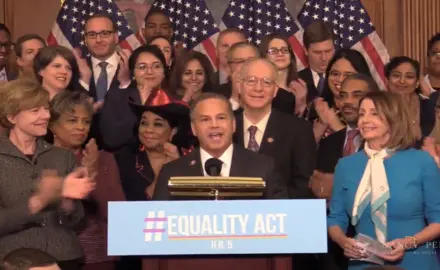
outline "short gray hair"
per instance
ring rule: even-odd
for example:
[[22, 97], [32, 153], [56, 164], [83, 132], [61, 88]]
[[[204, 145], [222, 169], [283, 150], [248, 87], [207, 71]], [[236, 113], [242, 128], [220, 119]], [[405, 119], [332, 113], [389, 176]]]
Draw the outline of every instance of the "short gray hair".
[[275, 77], [275, 80], [277, 80], [278, 75], [278, 71], [277, 67], [273, 63], [266, 59], [262, 58], [252, 58], [254, 59], [250, 59], [247, 61], [245, 63], [242, 67], [240, 71], [240, 78], [243, 79], [247, 74], [250, 65], [251, 66], [253, 63], [258, 62], [262, 62], [268, 65], [272, 70]]
[[256, 57], [260, 57], [260, 53], [257, 47], [251, 43], [247, 42], [240, 42], [233, 45], [228, 49], [227, 56], [228, 61], [232, 61], [232, 55], [233, 53], [236, 49], [249, 47], [249, 48], [253, 49], [256, 55]]
[[220, 100], [226, 103], [228, 107], [228, 112], [232, 118], [233, 116], [234, 118], [234, 114], [232, 106], [228, 99], [224, 96], [223, 95], [211, 92], [207, 92], [203, 93], [193, 101], [191, 105], [190, 112], [191, 121], [193, 121], [195, 117], [195, 112], [197, 105], [203, 101], [210, 99], [213, 99]]

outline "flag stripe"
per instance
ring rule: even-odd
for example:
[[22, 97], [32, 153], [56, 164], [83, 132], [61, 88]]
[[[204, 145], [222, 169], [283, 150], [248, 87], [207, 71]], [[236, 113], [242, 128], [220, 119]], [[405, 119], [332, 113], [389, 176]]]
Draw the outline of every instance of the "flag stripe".
[[308, 65], [308, 62], [307, 57], [305, 51], [305, 49], [298, 40], [295, 35], [294, 35], [289, 38], [289, 41], [293, 51], [294, 51], [297, 59], [297, 65], [299, 66], [300, 64], [304, 67]]

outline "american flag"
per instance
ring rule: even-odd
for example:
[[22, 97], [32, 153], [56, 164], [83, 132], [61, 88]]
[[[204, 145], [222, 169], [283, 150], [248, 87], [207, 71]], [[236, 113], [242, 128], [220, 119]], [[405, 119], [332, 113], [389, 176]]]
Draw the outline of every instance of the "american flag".
[[[377, 33], [365, 8], [359, 0], [307, 0], [298, 16], [298, 23], [301, 29], [294, 35], [302, 45], [303, 30], [312, 22], [316, 20], [322, 20], [328, 23], [332, 26], [336, 39], [335, 44], [337, 48], [351, 48], [361, 52], [369, 64], [371, 72], [381, 88], [386, 89], [385, 85], [384, 66], [389, 60], [389, 56], [386, 48]], [[308, 64], [305, 56], [304, 49], [296, 51], [296, 54], [304, 66]]]
[[189, 50], [193, 50], [201, 52], [207, 55], [215, 70], [217, 66], [216, 44], [218, 36], [220, 30], [215, 22], [213, 17], [204, 0], [156, 0], [153, 4], [152, 8], [161, 10], [168, 15], [173, 25], [174, 33], [174, 45], [180, 45]]
[[332, 25], [336, 38], [335, 44], [337, 48], [352, 48], [361, 52], [364, 56], [369, 64], [374, 77], [381, 87], [385, 89], [385, 81], [383, 69], [384, 65], [389, 59], [388, 53], [383, 43], [377, 34], [365, 9], [359, 0], [307, 0], [298, 16], [297, 20], [294, 20], [285, 6], [284, 0], [231, 0], [228, 7], [223, 16], [223, 22], [226, 27], [230, 28], [232, 27], [241, 29], [247, 36], [248, 40], [258, 45], [262, 37], [273, 32], [279, 33], [288, 37], [297, 58], [297, 66], [299, 71], [308, 66], [308, 62], [303, 45], [303, 34], [304, 30], [309, 24], [315, 20], [323, 20]]
[[276, 32], [284, 35], [288, 37], [292, 36], [295, 32], [299, 30], [297, 26], [293, 23], [294, 19], [288, 11], [283, 0], [231, 0], [222, 18], [222, 20], [226, 28], [237, 28], [243, 31], [248, 38], [248, 41], [259, 45], [262, 37], [271, 33]]
[[133, 50], [140, 45], [123, 14], [122, 14], [113, 0], [65, 0], [49, 35], [46, 42], [50, 45], [60, 45], [71, 49], [74, 48], [81, 48], [83, 52], [87, 54], [84, 42], [84, 27], [86, 19], [94, 14], [100, 13], [107, 14], [112, 18], [113, 22], [117, 25], [119, 38], [119, 46], [124, 49]]

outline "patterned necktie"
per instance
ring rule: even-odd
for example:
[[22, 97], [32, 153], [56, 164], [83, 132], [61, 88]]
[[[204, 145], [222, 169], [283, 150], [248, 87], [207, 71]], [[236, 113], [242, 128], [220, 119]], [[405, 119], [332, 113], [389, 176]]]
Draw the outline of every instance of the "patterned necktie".
[[325, 81], [324, 74], [322, 73], [318, 73], [319, 79], [317, 86], [318, 95], [321, 96], [322, 96], [324, 88]]
[[106, 62], [100, 62], [99, 65], [101, 69], [101, 71], [96, 84], [97, 101], [103, 101], [107, 92], [108, 83], [108, 79], [106, 67], [108, 66], [108, 63]]
[[347, 132], [347, 140], [343, 150], [343, 156], [345, 157], [355, 153], [356, 149], [354, 142], [355, 137], [359, 134], [359, 131], [356, 129], [354, 129]]
[[255, 136], [257, 131], [257, 127], [252, 125], [248, 128], [249, 134], [249, 142], [247, 148], [248, 149], [254, 152], [258, 152], [259, 150], [259, 146], [256, 140]]

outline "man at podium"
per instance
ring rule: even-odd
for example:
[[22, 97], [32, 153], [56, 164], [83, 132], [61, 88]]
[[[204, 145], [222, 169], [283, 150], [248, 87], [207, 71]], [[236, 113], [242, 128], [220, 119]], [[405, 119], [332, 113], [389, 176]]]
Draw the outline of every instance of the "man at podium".
[[236, 126], [232, 108], [228, 100], [221, 95], [210, 93], [204, 93], [198, 99], [193, 102], [191, 109], [191, 125], [193, 133], [198, 139], [200, 147], [189, 154], [179, 159], [164, 165], [159, 174], [157, 180], [153, 200], [169, 200], [178, 199], [171, 197], [168, 188], [168, 181], [171, 177], [180, 176], [207, 176], [218, 167], [220, 171], [218, 176], [227, 177], [231, 176], [240, 177], [262, 177], [266, 184], [266, 189], [262, 196], [267, 199], [288, 199], [287, 188], [281, 177], [275, 170], [274, 160], [270, 157], [257, 154], [249, 150], [236, 146], [232, 143], [232, 138]]
[[[188, 176], [201, 177], [214, 174], [224, 177], [245, 177], [262, 178], [266, 185], [263, 195], [265, 199], [288, 199], [287, 189], [281, 177], [275, 170], [274, 160], [270, 157], [258, 154], [241, 147], [235, 147], [231, 140], [235, 129], [235, 121], [232, 108], [228, 100], [221, 95], [210, 93], [205, 93], [193, 102], [191, 109], [191, 125], [193, 133], [198, 139], [200, 146], [189, 154], [163, 166], [158, 176], [154, 194], [152, 200], [167, 200], [190, 199], [171, 196], [168, 187], [168, 182], [171, 177], [181, 177]], [[145, 259], [143, 263], [143, 269], [147, 270], [187, 270], [192, 269], [229, 270], [291, 270], [291, 258], [287, 256], [266, 256], [262, 255], [226, 256], [222, 255], [210, 256], [184, 256], [155, 259]]]

